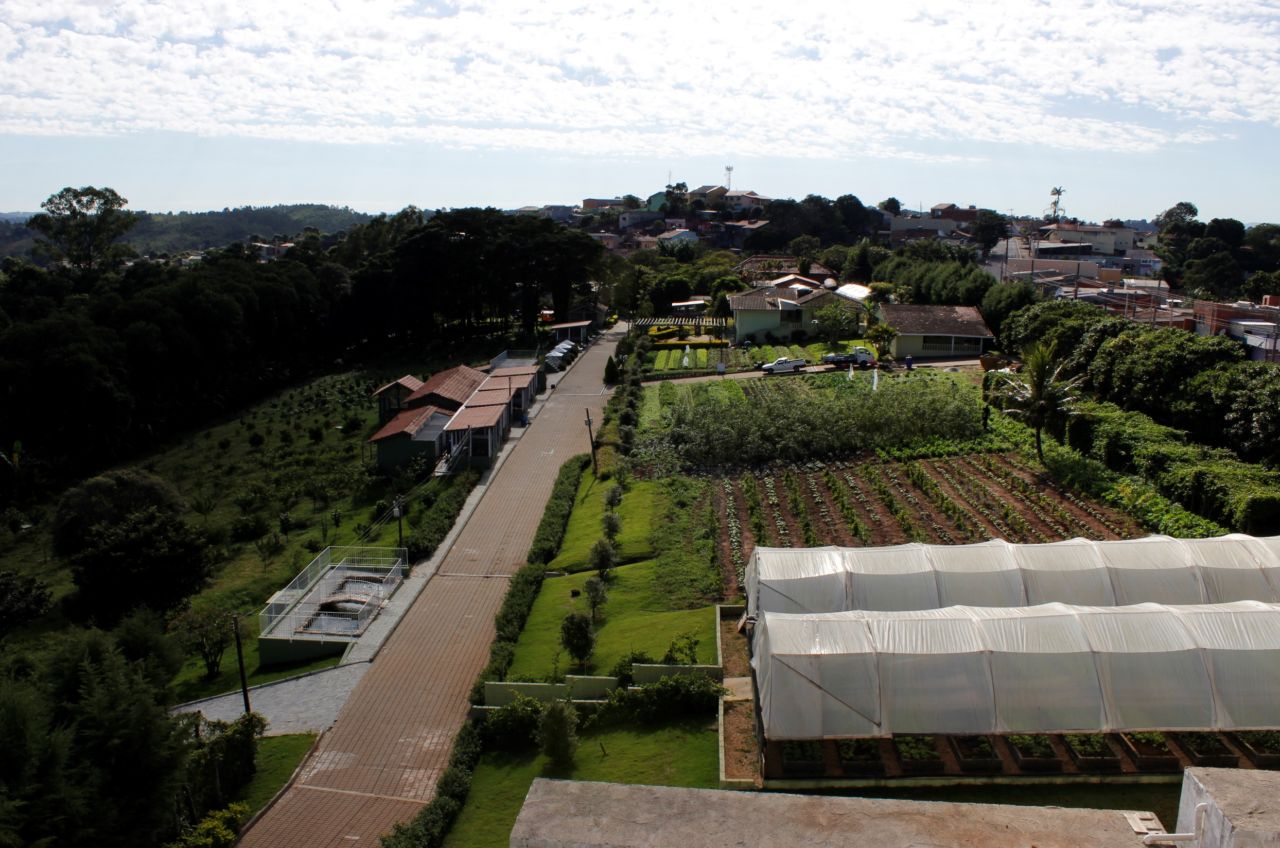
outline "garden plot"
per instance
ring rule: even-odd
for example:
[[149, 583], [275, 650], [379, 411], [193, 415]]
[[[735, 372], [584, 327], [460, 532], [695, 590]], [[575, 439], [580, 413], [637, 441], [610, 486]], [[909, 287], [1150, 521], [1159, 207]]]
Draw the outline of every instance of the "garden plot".
[[754, 547], [882, 546], [906, 543], [959, 544], [998, 538], [1017, 543], [1042, 543], [1078, 537], [1096, 540], [1134, 538], [1144, 533], [1124, 514], [1057, 489], [1015, 454], [994, 452], [890, 462], [873, 458], [845, 461], [796, 463], [720, 477], [713, 489], [721, 522], [719, 542], [728, 595], [739, 594], [747, 557]]

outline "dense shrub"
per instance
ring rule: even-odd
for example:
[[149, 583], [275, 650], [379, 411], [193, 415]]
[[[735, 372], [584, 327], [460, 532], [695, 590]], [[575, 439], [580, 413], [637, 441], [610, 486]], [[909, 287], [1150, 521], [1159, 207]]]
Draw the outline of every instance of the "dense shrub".
[[553, 767], [559, 769], [567, 769], [572, 767], [578, 743], [576, 732], [578, 721], [578, 715], [571, 702], [559, 700], [547, 705], [542, 714], [538, 729], [538, 737], [541, 750], [548, 758]]
[[225, 808], [211, 813], [178, 839], [167, 844], [166, 848], [231, 848], [238, 839], [240, 826], [249, 816], [249, 806], [243, 803], [234, 803]]
[[854, 454], [862, 450], [906, 446], [939, 438], [972, 439], [982, 432], [980, 401], [975, 389], [942, 375], [920, 373], [882, 379], [878, 391], [872, 391], [869, 381], [813, 376], [800, 379], [773, 380], [753, 389], [749, 400], [739, 401], [699, 386], [690, 391], [689, 401], [671, 406], [670, 447], [653, 443], [666, 437], [662, 434], [649, 434], [637, 442], [636, 451], [647, 458], [673, 449], [686, 466], [710, 466], [748, 465]]
[[1186, 432], [1158, 424], [1142, 413], [1125, 411], [1106, 403], [1084, 403], [1066, 429], [1070, 446], [1120, 472], [1135, 473], [1152, 483], [1163, 494], [1196, 513], [1235, 530], [1260, 535], [1280, 533], [1280, 474], [1240, 461], [1230, 451], [1205, 447], [1189, 442]]
[[530, 750], [537, 742], [539, 725], [545, 708], [542, 703], [535, 699], [524, 695], [516, 695], [512, 702], [486, 713], [483, 731], [483, 741], [490, 750], [515, 751]]
[[416, 562], [430, 557], [439, 546], [452, 527], [463, 507], [467, 498], [479, 479], [477, 471], [468, 471], [449, 479], [447, 486], [444, 490], [436, 494], [429, 508], [418, 511], [411, 522], [412, 531], [404, 538], [410, 562]]
[[698, 674], [662, 677], [657, 683], [640, 687], [615, 689], [591, 717], [590, 723], [594, 726], [605, 726], [619, 724], [657, 724], [669, 721], [712, 715], [716, 712], [718, 700], [724, 689], [714, 679]]

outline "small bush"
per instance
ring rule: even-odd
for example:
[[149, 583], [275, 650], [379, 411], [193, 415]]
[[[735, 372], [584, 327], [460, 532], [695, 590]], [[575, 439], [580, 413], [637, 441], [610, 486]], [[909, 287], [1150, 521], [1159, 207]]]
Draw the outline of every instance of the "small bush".
[[538, 741], [538, 731], [545, 707], [540, 701], [524, 695], [517, 695], [512, 702], [488, 713], [484, 725], [484, 740], [486, 745], [492, 749], [514, 752], [532, 749]]
[[572, 767], [578, 742], [576, 733], [577, 723], [577, 712], [569, 702], [558, 700], [548, 705], [543, 712], [538, 732], [541, 751], [547, 756], [554, 768], [564, 770]]

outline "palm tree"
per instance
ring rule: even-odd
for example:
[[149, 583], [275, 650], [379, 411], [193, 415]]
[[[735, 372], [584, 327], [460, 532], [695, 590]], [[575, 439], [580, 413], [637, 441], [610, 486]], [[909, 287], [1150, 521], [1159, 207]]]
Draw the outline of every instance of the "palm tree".
[[1037, 343], [1023, 350], [1023, 369], [1019, 375], [1004, 375], [999, 390], [1003, 408], [1011, 416], [1034, 428], [1038, 460], [1043, 464], [1042, 429], [1073, 413], [1077, 397], [1077, 388], [1081, 378], [1061, 379], [1065, 362], [1056, 360], [1054, 346]]

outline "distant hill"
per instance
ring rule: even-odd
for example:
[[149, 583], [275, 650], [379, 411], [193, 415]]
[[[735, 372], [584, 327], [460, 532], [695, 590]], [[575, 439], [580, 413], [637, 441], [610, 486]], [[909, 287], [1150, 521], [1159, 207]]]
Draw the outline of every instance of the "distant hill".
[[[296, 204], [265, 207], [244, 207], [207, 212], [152, 213], [139, 212], [139, 221], [124, 240], [141, 253], [170, 253], [219, 247], [257, 237], [268, 241], [277, 235], [293, 238], [310, 226], [324, 233], [332, 233], [371, 220], [374, 216], [349, 209], [318, 204]], [[0, 256], [26, 256], [34, 243], [35, 234], [24, 226], [25, 219], [0, 214]]]

